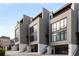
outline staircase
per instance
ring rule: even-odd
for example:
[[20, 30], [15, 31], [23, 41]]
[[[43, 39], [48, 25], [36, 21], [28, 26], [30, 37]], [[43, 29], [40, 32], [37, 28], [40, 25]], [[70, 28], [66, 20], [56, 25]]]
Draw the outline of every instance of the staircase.
[[79, 56], [79, 46], [78, 46], [77, 50], [74, 56]]
[[47, 53], [47, 47], [49, 46], [46, 46], [44, 50], [43, 54]]
[[42, 54], [46, 54], [47, 52], [47, 47], [49, 46], [46, 46], [43, 50]]

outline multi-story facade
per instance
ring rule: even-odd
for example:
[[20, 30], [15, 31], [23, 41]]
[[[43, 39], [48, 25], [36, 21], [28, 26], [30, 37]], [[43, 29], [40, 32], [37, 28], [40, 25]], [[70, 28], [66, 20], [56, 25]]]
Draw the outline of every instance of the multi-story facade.
[[[20, 50], [18, 51], [27, 51], [29, 47], [28, 46], [29, 41], [28, 43], [29, 40], [28, 38], [29, 36], [29, 31], [28, 27], [29, 29], [30, 19], [32, 19], [28, 16], [24, 15], [21, 21], [20, 22], [20, 43], [19, 48]], [[21, 36], [21, 34], [22, 34], [22, 35]]]
[[[79, 16], [78, 10], [79, 12], [79, 6], [78, 6], [79, 4], [73, 3], [74, 4], [70, 3], [68, 4], [67, 4], [57, 11], [55, 12], [50, 13], [47, 9], [43, 8], [42, 12], [41, 12], [36, 16], [33, 18], [28, 17], [28, 16], [22, 19], [19, 23], [19, 29], [18, 31], [20, 32], [16, 32], [15, 30], [15, 38], [17, 38], [18, 36], [19, 40], [18, 38], [19, 44], [19, 51], [27, 51], [29, 53], [36, 53], [40, 55], [43, 54], [60, 54], [73, 55], [77, 54], [78, 55], [78, 53], [77, 53], [79, 48], [78, 47], [78, 41], [79, 43], [78, 38], [79, 26], [78, 21], [79, 23], [79, 18], [78, 14]], [[16, 28], [15, 29], [16, 31]]]
[[17, 22], [17, 24], [15, 28], [15, 46], [16, 46], [15, 50], [17, 50], [21, 52], [24, 51], [25, 48], [25, 51], [28, 44], [28, 34], [29, 36], [28, 30], [28, 26], [30, 22], [30, 17], [25, 15], [23, 15], [23, 19], [22, 17], [21, 21]]
[[49, 30], [50, 28], [49, 39], [51, 48], [52, 52], [51, 50], [52, 54], [64, 54], [71, 55], [75, 55], [76, 52], [78, 48], [78, 41], [76, 40], [78, 40], [77, 36], [78, 28], [78, 24], [79, 18], [78, 20], [78, 15], [79, 5], [78, 7], [79, 4], [73, 4], [69, 3], [71, 4], [67, 4], [56, 12], [54, 14], [53, 12], [53, 17], [50, 21], [49, 23], [50, 25]]
[[14, 45], [15, 49], [13, 49], [19, 51], [19, 47], [20, 37], [20, 22], [17, 22], [17, 25], [15, 27], [15, 36], [14, 41], [15, 39], [14, 43], [15, 41], [15, 47]]
[[48, 25], [49, 21], [49, 11], [44, 8], [43, 8], [42, 12], [41, 12], [36, 16], [32, 19], [32, 21], [29, 26], [30, 32], [28, 33], [30, 33], [29, 37], [30, 35], [29, 40], [29, 44], [31, 51], [29, 52], [37, 52], [39, 54], [43, 54], [45, 50], [48, 45], [48, 41], [49, 41], [47, 36], [49, 28], [48, 30], [49, 25], [48, 27], [49, 23]]

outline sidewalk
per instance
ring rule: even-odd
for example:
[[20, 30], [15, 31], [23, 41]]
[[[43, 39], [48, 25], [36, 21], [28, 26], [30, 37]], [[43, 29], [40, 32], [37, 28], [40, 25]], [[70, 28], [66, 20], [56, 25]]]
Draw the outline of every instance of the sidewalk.
[[5, 56], [37, 56], [39, 54], [35, 53], [29, 53], [25, 52], [13, 51], [7, 51], [5, 54]]
[[5, 56], [67, 56], [69, 55], [64, 55], [58, 54], [59, 55], [52, 54], [54, 55], [50, 54], [52, 55], [44, 55], [46, 54], [42, 55], [37, 55], [39, 54], [34, 52], [34, 53], [21, 52], [17, 51], [7, 51], [5, 54]]

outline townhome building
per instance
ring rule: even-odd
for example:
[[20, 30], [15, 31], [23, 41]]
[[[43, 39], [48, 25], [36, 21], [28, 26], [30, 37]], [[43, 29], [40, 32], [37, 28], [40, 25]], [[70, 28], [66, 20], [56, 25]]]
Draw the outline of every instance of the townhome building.
[[23, 51], [25, 51], [28, 45], [28, 34], [29, 36], [28, 29], [29, 31], [28, 26], [30, 22], [30, 17], [25, 15], [23, 15], [23, 18], [19, 21], [18, 21], [16, 26], [15, 27], [15, 46], [16, 46], [14, 50], [22, 52]]
[[26, 53], [35, 53], [39, 55], [46, 55], [44, 54], [51, 55], [79, 55], [79, 45], [78, 47], [79, 42], [78, 37], [79, 39], [79, 4], [75, 3], [69, 3], [65, 5], [55, 12], [51, 11], [53, 12], [46, 10], [48, 9], [43, 8], [43, 9], [39, 14], [34, 17], [25, 16], [25, 14], [22, 19], [22, 20], [18, 22], [18, 24], [15, 28], [15, 44], [18, 48], [16, 49], [21, 52], [25, 52], [26, 50]]
[[47, 9], [43, 8], [42, 12], [41, 12], [36, 16], [32, 19], [32, 21], [29, 26], [30, 31], [29, 34], [30, 32], [29, 39], [29, 44], [31, 51], [29, 52], [36, 52], [38, 54], [44, 54], [46, 49], [48, 46], [49, 41], [48, 36], [49, 31], [48, 33], [49, 29], [48, 30], [49, 25], [49, 11]]
[[78, 55], [78, 51], [77, 51], [79, 47], [78, 44], [79, 40], [78, 42], [78, 38], [79, 24], [79, 12], [78, 14], [79, 10], [79, 4], [73, 3], [75, 4], [70, 3], [68, 4], [67, 4], [61, 8], [57, 11], [53, 13], [52, 14], [52, 18], [49, 23], [49, 30], [50, 28], [49, 35], [49, 44], [51, 47], [51, 54], [61, 54], [72, 55], [76, 55], [76, 52]]
[[30, 53], [34, 53], [41, 54], [45, 52], [44, 48], [45, 49], [46, 49], [48, 45], [49, 41], [48, 39], [48, 35], [49, 31], [48, 33], [49, 28], [48, 30], [49, 24], [49, 11], [47, 9], [43, 8], [42, 12], [41, 12], [36, 16], [33, 18], [27, 16], [27, 18], [24, 14], [24, 19], [23, 19], [17, 23], [16, 27], [15, 28], [15, 42], [16, 50], [21, 52], [25, 52], [26, 51]]

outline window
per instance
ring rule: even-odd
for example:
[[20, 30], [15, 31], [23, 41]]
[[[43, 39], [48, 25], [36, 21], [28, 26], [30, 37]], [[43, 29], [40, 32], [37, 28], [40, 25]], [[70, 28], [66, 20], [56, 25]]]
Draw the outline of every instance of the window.
[[53, 30], [56, 31], [56, 23], [54, 23], [54, 27]]
[[52, 41], [57, 41], [66, 40], [67, 38], [67, 31], [64, 31], [60, 32], [52, 34]]
[[61, 40], [64, 40], [65, 39], [64, 34], [66, 33], [62, 32], [61, 33]]
[[60, 27], [63, 28], [67, 26], [67, 18], [65, 18], [61, 20], [60, 23]]
[[34, 36], [32, 36], [34, 35], [30, 36], [30, 42], [34, 41]]
[[66, 27], [67, 25], [67, 18], [65, 18], [53, 24], [52, 25], [52, 32], [57, 31], [55, 30], [60, 30], [61, 27], [61, 29]]
[[64, 19], [64, 27], [68, 26], [67, 25], [67, 21], [65, 17]]
[[62, 33], [61, 31], [61, 40], [66, 40], [67, 38], [67, 31], [63, 31]]
[[63, 28], [64, 28], [64, 20], [61, 20], [60, 23], [60, 27]]
[[53, 24], [52, 25], [52, 32], [56, 31], [56, 23], [55, 23]]
[[34, 30], [32, 26], [30, 29], [30, 34], [33, 33]]
[[60, 33], [57, 33], [57, 41], [60, 41]]
[[60, 28], [60, 22], [57, 22], [57, 30], [61, 29]]
[[31, 27], [30, 30], [30, 40], [33, 41], [37, 40], [37, 25], [35, 25]]
[[34, 32], [34, 40], [37, 40], [37, 32]]
[[37, 32], [37, 25], [35, 25], [30, 28], [30, 33]]
[[34, 32], [38, 31], [37, 30], [37, 25], [34, 25]]
[[52, 34], [52, 41], [56, 41], [56, 33], [54, 34]]

